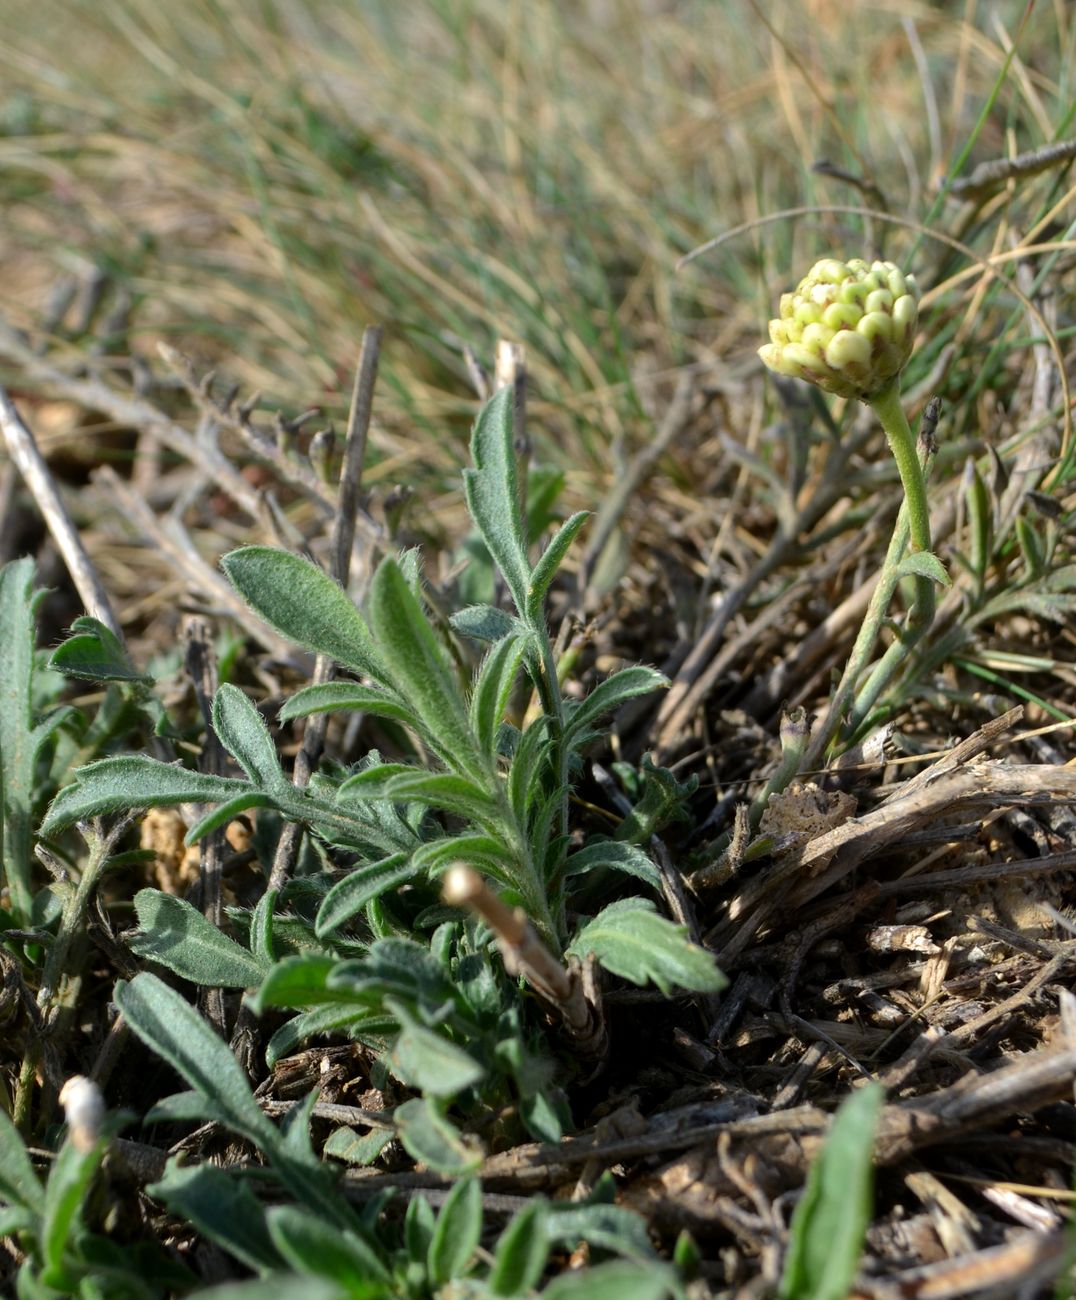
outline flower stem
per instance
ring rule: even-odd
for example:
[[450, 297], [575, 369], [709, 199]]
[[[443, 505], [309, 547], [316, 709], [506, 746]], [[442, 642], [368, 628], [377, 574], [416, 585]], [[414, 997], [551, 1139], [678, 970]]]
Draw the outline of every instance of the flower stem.
[[906, 658], [934, 621], [935, 596], [932, 578], [915, 575], [915, 598], [897, 639], [883, 654], [858, 692], [856, 686], [870, 659], [900, 579], [899, 565], [910, 539], [912, 551], [930, 552], [932, 548], [926, 482], [934, 452], [926, 445], [918, 449], [900, 401], [899, 380], [895, 380], [869, 402], [880, 419], [896, 461], [905, 494], [879, 578], [852, 651], [825, 718], [818, 727], [804, 756], [803, 767], [815, 767], [848, 718], [846, 737], [852, 737]]

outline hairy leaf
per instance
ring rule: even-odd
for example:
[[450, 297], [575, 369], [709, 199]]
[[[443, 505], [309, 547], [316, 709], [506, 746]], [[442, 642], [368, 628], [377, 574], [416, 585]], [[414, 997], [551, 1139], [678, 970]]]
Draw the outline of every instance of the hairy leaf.
[[306, 687], [293, 694], [280, 709], [278, 715], [281, 722], [329, 711], [359, 711], [398, 721], [414, 728], [419, 725], [415, 712], [392, 692], [381, 688], [344, 680], [338, 680]]
[[136, 1036], [171, 1065], [190, 1086], [212, 1100], [227, 1115], [230, 1126], [263, 1147], [274, 1147], [277, 1137], [276, 1130], [253, 1098], [246, 1077], [231, 1050], [213, 1031], [194, 1007], [152, 974], [140, 973], [129, 982], [118, 982], [114, 996], [115, 1002]]
[[527, 613], [532, 620], [540, 619], [545, 596], [572, 542], [590, 516], [589, 512], [583, 511], [574, 514], [564, 522], [543, 553], [531, 576], [527, 601]]
[[141, 956], [160, 963], [184, 978], [200, 985], [212, 987], [244, 988], [258, 986], [267, 969], [245, 949], [226, 935], [185, 900], [147, 887], [136, 894], [134, 902], [141, 931], [131, 942], [132, 949]]
[[618, 1260], [599, 1264], [582, 1272], [568, 1272], [554, 1279], [541, 1295], [549, 1300], [664, 1300], [668, 1297], [683, 1294], [674, 1273], [668, 1266], [655, 1262], [646, 1263]]
[[684, 929], [659, 915], [648, 901], [634, 897], [611, 904], [578, 932], [567, 951], [583, 960], [592, 952], [603, 967], [639, 986], [651, 982], [668, 995], [675, 986], [702, 992], [718, 992], [727, 982], [717, 967], [713, 955], [703, 948], [690, 942]]
[[463, 773], [482, 779], [486, 771], [468, 720], [458, 680], [447, 655], [395, 560], [387, 556], [377, 568], [371, 587], [369, 606], [372, 628], [402, 693], [419, 717], [426, 732]]
[[528, 636], [504, 637], [485, 656], [473, 685], [470, 706], [470, 722], [482, 750], [491, 760], [496, 757], [498, 733], [529, 640]]
[[547, 1205], [538, 1199], [517, 1213], [498, 1240], [487, 1286], [493, 1296], [516, 1297], [526, 1294], [537, 1285], [545, 1266], [550, 1247], [546, 1231]]
[[173, 1158], [168, 1161], [163, 1178], [145, 1189], [176, 1214], [189, 1222], [201, 1233], [221, 1246], [246, 1266], [257, 1271], [278, 1268], [282, 1261], [271, 1240], [265, 1220], [265, 1209], [247, 1183], [208, 1163], [186, 1167]]
[[323, 1221], [308, 1211], [295, 1206], [277, 1206], [269, 1211], [267, 1217], [269, 1232], [275, 1246], [287, 1262], [305, 1274], [324, 1277], [342, 1283], [350, 1296], [361, 1296], [365, 1292], [372, 1295], [379, 1292], [368, 1289], [371, 1282], [383, 1283], [389, 1281], [389, 1272], [375, 1248], [355, 1230], [342, 1230]]
[[446, 1284], [465, 1274], [480, 1240], [483, 1216], [481, 1183], [476, 1178], [465, 1178], [455, 1185], [441, 1208], [428, 1249], [427, 1269], [431, 1282], [436, 1286]]
[[73, 823], [90, 817], [188, 802], [223, 803], [253, 791], [246, 781], [195, 772], [142, 756], [104, 758], [77, 770], [73, 784], [61, 790], [50, 807], [41, 828], [41, 834], [46, 836]]
[[852, 1286], [873, 1208], [873, 1140], [884, 1094], [880, 1085], [870, 1084], [854, 1092], [837, 1110], [822, 1152], [810, 1169], [805, 1190], [793, 1214], [789, 1247], [779, 1293], [781, 1300], [844, 1300]]
[[0, 1199], [12, 1206], [24, 1207], [38, 1213], [43, 1208], [44, 1194], [41, 1184], [34, 1170], [22, 1138], [6, 1111], [0, 1106]]
[[490, 553], [499, 567], [519, 613], [525, 613], [531, 576], [519, 514], [518, 473], [513, 438], [514, 393], [510, 386], [501, 389], [488, 401], [479, 414], [471, 439], [471, 454], [474, 468], [464, 471], [465, 492], [469, 510]]
[[406, 854], [398, 853], [384, 859], [355, 868], [329, 890], [317, 911], [316, 933], [319, 938], [325, 937], [360, 913], [370, 901], [414, 878], [419, 871]]
[[370, 636], [370, 632], [359, 610], [339, 585], [313, 563], [286, 551], [264, 546], [246, 546], [223, 556], [221, 565], [235, 589], [265, 622], [297, 645], [327, 655], [338, 662], [385, 685], [391, 685], [391, 678]]
[[483, 604], [468, 606], [452, 615], [449, 621], [454, 630], [461, 635], [484, 642], [494, 643], [515, 632], [523, 630], [523, 626], [518, 619], [507, 612], [491, 605]]
[[437, 1172], [452, 1176], [462, 1176], [474, 1171], [481, 1162], [483, 1152], [475, 1140], [464, 1136], [440, 1111], [430, 1099], [414, 1098], [397, 1107], [393, 1115], [400, 1141], [412, 1158]]
[[222, 745], [235, 758], [250, 780], [271, 790], [286, 784], [275, 745], [259, 712], [243, 692], [233, 685], [225, 684], [218, 689], [213, 704], [213, 726]]
[[668, 686], [668, 679], [656, 670], [643, 666], [635, 666], [620, 670], [598, 685], [572, 713], [566, 728], [566, 741], [570, 742], [589, 729], [601, 718], [616, 709], [628, 700]]

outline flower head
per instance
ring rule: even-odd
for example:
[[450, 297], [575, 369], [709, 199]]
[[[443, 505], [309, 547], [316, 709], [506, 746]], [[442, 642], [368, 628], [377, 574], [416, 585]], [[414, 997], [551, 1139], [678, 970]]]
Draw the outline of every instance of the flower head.
[[818, 261], [793, 292], [781, 295], [780, 317], [769, 322], [770, 343], [758, 350], [763, 363], [776, 373], [807, 380], [834, 394], [868, 401], [900, 373], [911, 354], [918, 314], [918, 289], [914, 278], [890, 262], [841, 261], [829, 258]]

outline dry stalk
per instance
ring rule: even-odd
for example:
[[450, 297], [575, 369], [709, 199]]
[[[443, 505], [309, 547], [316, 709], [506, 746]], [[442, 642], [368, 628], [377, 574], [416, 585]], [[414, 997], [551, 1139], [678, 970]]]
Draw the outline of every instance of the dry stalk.
[[555, 1009], [579, 1050], [589, 1057], [602, 1057], [606, 1047], [606, 1030], [595, 988], [588, 990], [580, 968], [574, 964], [567, 969], [557, 961], [542, 942], [522, 909], [508, 907], [477, 872], [462, 863], [449, 868], [444, 880], [443, 895], [445, 902], [453, 906], [466, 906], [484, 920], [494, 932], [509, 974], [520, 975], [545, 1002]]

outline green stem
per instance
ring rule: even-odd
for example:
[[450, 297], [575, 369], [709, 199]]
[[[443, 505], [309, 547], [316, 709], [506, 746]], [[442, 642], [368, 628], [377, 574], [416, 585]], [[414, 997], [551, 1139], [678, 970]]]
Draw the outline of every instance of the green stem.
[[[894, 456], [904, 489], [908, 512], [911, 546], [914, 551], [931, 551], [930, 519], [926, 491], [924, 468], [919, 459], [915, 439], [901, 403], [899, 377], [895, 379], [868, 402], [879, 417]], [[924, 582], [933, 603], [933, 583], [927, 579], [918, 579]]]
[[[71, 986], [78, 978], [78, 973], [67, 969], [72, 947], [85, 934], [85, 918], [91, 900], [106, 866], [116, 840], [129, 823], [125, 820], [106, 835], [92, 835], [90, 839], [90, 853], [77, 885], [67, 893], [55, 938], [48, 950], [37, 999], [50, 1039], [49, 1047], [54, 1050], [60, 1025], [50, 1020], [49, 1013], [55, 1007], [62, 1007], [64, 999], [60, 985]], [[42, 1044], [36, 1041], [28, 1046], [24, 1055], [18, 1081], [14, 1114], [16, 1125], [24, 1127], [29, 1117], [31, 1092]]]
[[827, 713], [804, 756], [804, 767], [815, 767], [840, 730], [846, 717], [850, 715], [849, 735], [854, 733], [910, 652], [933, 622], [936, 608], [933, 579], [915, 576], [915, 598], [897, 639], [876, 664], [863, 688], [857, 693], [857, 682], [870, 661], [898, 583], [900, 561], [910, 540], [912, 551], [930, 552], [932, 548], [926, 482], [932, 457], [925, 453], [922, 460], [900, 400], [899, 379], [895, 379], [870, 401], [886, 433], [900, 475], [905, 495], [876, 586], [846, 666]]

